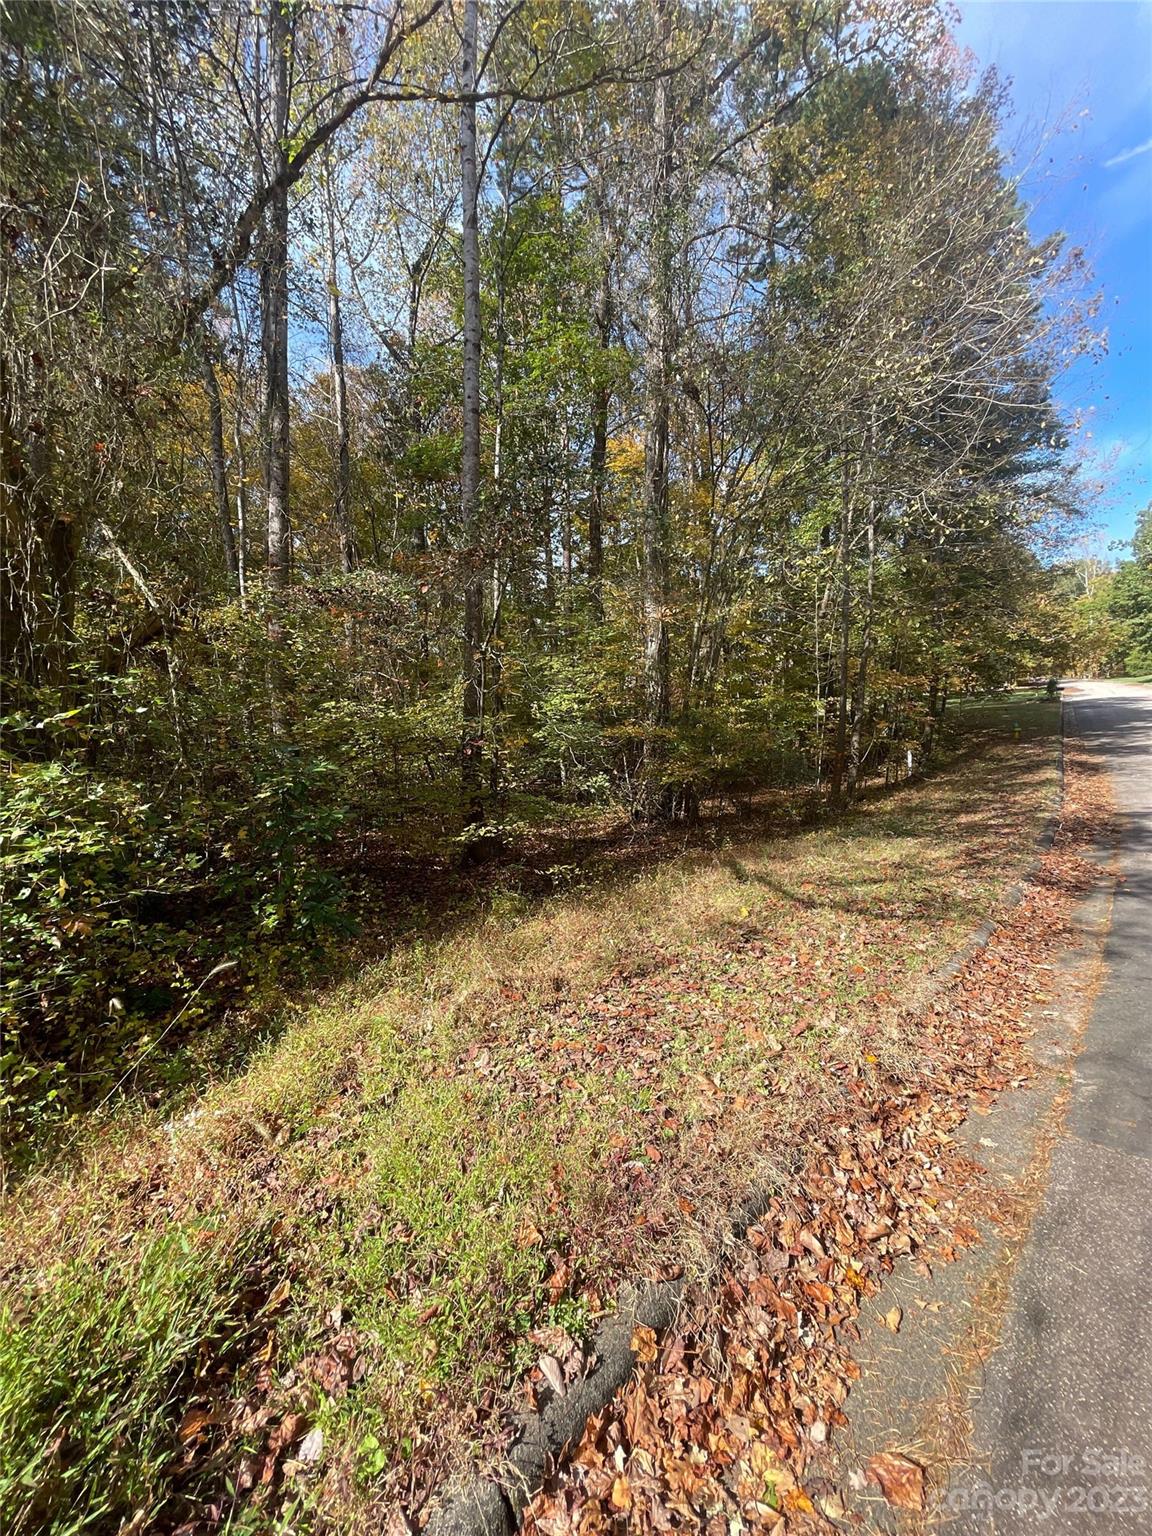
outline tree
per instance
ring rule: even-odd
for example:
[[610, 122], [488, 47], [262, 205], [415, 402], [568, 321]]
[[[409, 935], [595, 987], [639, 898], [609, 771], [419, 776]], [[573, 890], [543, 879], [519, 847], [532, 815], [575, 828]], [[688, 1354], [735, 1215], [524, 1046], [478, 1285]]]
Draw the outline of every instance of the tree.
[[[653, 822], [689, 817], [703, 798], [789, 784], [844, 801], [932, 750], [955, 690], [995, 684], [1074, 649], [1104, 666], [1145, 655], [1146, 518], [1131, 562], [1051, 567], [1088, 500], [1052, 392], [1060, 367], [1094, 340], [1077, 252], [1029, 235], [1019, 185], [998, 147], [1005, 97], [996, 82], [967, 79], [936, 5], [837, 0], [806, 6], [643, 0], [560, 7], [537, 0], [131, 6], [122, 0], [11, 6], [4, 45], [3, 502], [3, 668], [11, 747], [43, 790], [41, 832], [96, 912], [89, 974], [124, 976], [102, 914], [121, 912], [178, 991], [196, 971], [200, 937], [149, 913], [187, 887], [243, 935], [305, 935], [342, 917], [333, 874], [351, 849], [446, 854], [591, 805]], [[86, 819], [136, 828], [114, 878], [51, 838]], [[58, 1050], [69, 997], [63, 986], [29, 1026]], [[107, 1024], [82, 986], [81, 1028]]]

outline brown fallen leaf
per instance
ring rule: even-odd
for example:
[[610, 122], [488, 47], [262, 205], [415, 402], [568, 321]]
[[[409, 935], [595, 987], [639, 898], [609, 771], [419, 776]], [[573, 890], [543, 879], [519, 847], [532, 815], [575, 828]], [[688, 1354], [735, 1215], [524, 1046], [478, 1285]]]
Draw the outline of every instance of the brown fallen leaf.
[[307, 1428], [307, 1419], [304, 1414], [290, 1413], [277, 1425], [271, 1431], [268, 1441], [268, 1449], [274, 1459], [279, 1452], [300, 1438]]
[[816, 1503], [821, 1513], [828, 1519], [834, 1521], [846, 1519], [848, 1511], [839, 1493], [834, 1489], [828, 1492], [817, 1495]]
[[179, 1438], [183, 1444], [188, 1444], [198, 1438], [203, 1432], [207, 1428], [215, 1422], [215, 1416], [210, 1409], [203, 1408], [194, 1408], [187, 1411], [181, 1422], [179, 1430]]
[[556, 1395], [561, 1397], [565, 1395], [566, 1389], [562, 1368], [557, 1360], [549, 1354], [541, 1354], [538, 1363], [539, 1369]]
[[266, 1301], [264, 1311], [274, 1311], [287, 1300], [291, 1292], [291, 1285], [289, 1279], [284, 1278], [274, 1288]]
[[646, 1364], [654, 1361], [657, 1354], [657, 1346], [656, 1335], [653, 1329], [644, 1325], [637, 1325], [633, 1331], [630, 1343], [631, 1350], [640, 1362]]
[[566, 1292], [571, 1280], [571, 1268], [565, 1260], [556, 1259], [554, 1270], [548, 1281], [548, 1288], [549, 1298], [553, 1305], [557, 1304]]
[[903, 1318], [903, 1310], [898, 1306], [892, 1306], [885, 1315], [885, 1323], [887, 1328], [894, 1333], [899, 1333]]
[[883, 1452], [872, 1457], [866, 1465], [866, 1477], [878, 1486], [886, 1500], [892, 1507], [910, 1510], [922, 1510], [924, 1506], [924, 1472], [921, 1466], [906, 1456], [895, 1452]]
[[630, 1485], [627, 1477], [622, 1473], [614, 1479], [611, 1490], [611, 1502], [618, 1509], [625, 1511], [631, 1507], [632, 1497]]

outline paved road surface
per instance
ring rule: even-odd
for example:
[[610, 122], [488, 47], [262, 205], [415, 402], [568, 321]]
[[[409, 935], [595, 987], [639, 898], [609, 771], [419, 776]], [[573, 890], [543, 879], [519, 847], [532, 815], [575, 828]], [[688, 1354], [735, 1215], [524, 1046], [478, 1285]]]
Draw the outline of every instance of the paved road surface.
[[1067, 701], [1068, 725], [1086, 740], [1094, 761], [1111, 772], [1119, 813], [1119, 883], [1106, 947], [1104, 979], [1076, 1066], [1066, 1135], [1054, 1152], [1049, 1186], [1015, 1273], [1002, 1344], [990, 1360], [976, 1412], [974, 1451], [980, 1470], [961, 1478], [952, 1493], [977, 1504], [947, 1523], [948, 1536], [1015, 1536], [1027, 1532], [1066, 1536], [1120, 1536], [1152, 1532], [1152, 689], [1093, 682]]

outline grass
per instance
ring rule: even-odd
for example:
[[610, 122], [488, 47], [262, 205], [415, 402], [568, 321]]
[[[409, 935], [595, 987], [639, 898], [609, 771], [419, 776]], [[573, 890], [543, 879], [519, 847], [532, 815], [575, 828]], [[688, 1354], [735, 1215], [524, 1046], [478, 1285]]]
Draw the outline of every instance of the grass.
[[[625, 1276], [708, 1269], [725, 1213], [753, 1184], [778, 1178], [832, 1098], [836, 1064], [864, 1061], [878, 1073], [907, 1073], [918, 1046], [905, 1004], [1022, 864], [1054, 790], [1056, 706], [1041, 697], [956, 706], [960, 741], [951, 767], [813, 830], [682, 852], [649, 870], [536, 902], [509, 898], [434, 944], [414, 942], [349, 984], [310, 1004], [241, 1075], [208, 1091], [178, 1121], [120, 1113], [91, 1130], [71, 1162], [32, 1177], [10, 1198], [3, 1220], [3, 1268], [10, 1298], [0, 1353], [0, 1423], [12, 1533], [171, 1529], [210, 1510], [228, 1528], [290, 1510], [296, 1529], [321, 1516], [343, 1531], [368, 1527], [388, 1500], [416, 1507], [454, 1442], [484, 1454], [536, 1356], [577, 1348]], [[322, 1438], [322, 1455], [299, 1452], [313, 1426]]]
[[0, 1414], [5, 1446], [0, 1495], [10, 1529], [67, 1532], [117, 1528], [137, 1510], [148, 1511], [157, 1488], [178, 1480], [172, 1465], [187, 1402], [203, 1383], [206, 1361], [217, 1369], [248, 1337], [260, 1292], [261, 1235], [182, 1223], [167, 1231], [148, 1233], [132, 1256], [130, 1278], [97, 1242], [53, 1265], [40, 1297], [25, 1297], [23, 1315], [7, 1302], [0, 1311]]
[[957, 698], [949, 703], [948, 716], [983, 732], [1005, 732], [1019, 726], [1022, 734], [1033, 736], [1043, 732], [1052, 720], [1058, 703], [1050, 698], [1044, 690], [1020, 687], [994, 694]]

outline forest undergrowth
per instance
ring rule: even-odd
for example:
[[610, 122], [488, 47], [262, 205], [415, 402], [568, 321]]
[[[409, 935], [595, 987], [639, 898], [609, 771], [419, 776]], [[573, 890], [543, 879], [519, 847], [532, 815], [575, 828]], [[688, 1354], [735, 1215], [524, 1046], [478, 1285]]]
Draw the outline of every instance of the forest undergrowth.
[[535, 900], [504, 895], [438, 940], [413, 940], [348, 984], [307, 1002], [244, 1071], [211, 1087], [172, 1118], [159, 1108], [94, 1117], [71, 1152], [25, 1179], [10, 1195], [3, 1221], [5, 1503], [14, 1531], [131, 1530], [359, 1529], [389, 1507], [418, 1515], [438, 1477], [498, 1453], [512, 1411], [585, 1369], [588, 1341], [624, 1277], [710, 1274], [726, 1214], [751, 1187], [777, 1186], [842, 1102], [845, 1083], [900, 1084], [916, 1080], [925, 1040], [909, 1000], [1022, 867], [1055, 791], [1055, 705], [1017, 704], [969, 714], [961, 746], [947, 769], [818, 827], [688, 849], [640, 871]]

